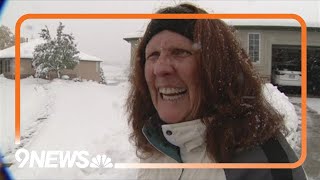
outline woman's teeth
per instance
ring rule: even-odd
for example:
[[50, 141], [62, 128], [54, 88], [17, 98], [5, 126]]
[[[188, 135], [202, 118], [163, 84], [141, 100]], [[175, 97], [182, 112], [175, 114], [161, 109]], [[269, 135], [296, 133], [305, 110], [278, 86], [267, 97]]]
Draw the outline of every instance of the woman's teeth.
[[159, 93], [160, 91], [161, 96], [164, 100], [168, 100], [173, 101], [177, 100], [184, 96], [186, 94], [187, 90], [186, 88], [159, 88]]
[[163, 94], [162, 95], [163, 100], [175, 101], [179, 99], [185, 95], [185, 94], [176, 95], [170, 96], [172, 95], [168, 96]]

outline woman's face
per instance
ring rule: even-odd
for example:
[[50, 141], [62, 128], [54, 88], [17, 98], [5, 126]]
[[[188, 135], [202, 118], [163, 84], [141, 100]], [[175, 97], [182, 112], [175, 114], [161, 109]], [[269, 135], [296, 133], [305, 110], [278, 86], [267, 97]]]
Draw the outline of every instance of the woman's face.
[[192, 110], [196, 96], [196, 81], [197, 77], [196, 68], [196, 53], [191, 40], [177, 33], [171, 32], [173, 31], [164, 30], [152, 37], [146, 47], [145, 54], [146, 58], [145, 69], [145, 76], [153, 104], [162, 120], [167, 123], [176, 123], [193, 119]]

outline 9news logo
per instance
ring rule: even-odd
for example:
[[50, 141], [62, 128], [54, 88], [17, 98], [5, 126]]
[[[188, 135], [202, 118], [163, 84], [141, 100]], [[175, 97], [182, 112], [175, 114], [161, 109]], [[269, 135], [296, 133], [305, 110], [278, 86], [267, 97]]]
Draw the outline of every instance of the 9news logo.
[[111, 168], [114, 166], [111, 162], [111, 158], [104, 154], [99, 154], [91, 158], [90, 159], [90, 154], [86, 151], [40, 151], [40, 153], [33, 151], [29, 152], [28, 150], [22, 148], [16, 151], [15, 155], [15, 159], [21, 164], [17, 167], [22, 168], [26, 166], [30, 168], [36, 167], [43, 168], [73, 168], [75, 165], [79, 168]]

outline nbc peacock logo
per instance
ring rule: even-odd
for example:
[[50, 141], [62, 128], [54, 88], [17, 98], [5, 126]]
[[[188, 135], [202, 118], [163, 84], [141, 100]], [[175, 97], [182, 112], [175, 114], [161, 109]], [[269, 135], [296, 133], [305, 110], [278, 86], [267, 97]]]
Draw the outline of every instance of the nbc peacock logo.
[[112, 168], [113, 166], [113, 164], [111, 162], [111, 158], [107, 157], [105, 154], [101, 155], [97, 154], [99, 155], [96, 155], [96, 156], [92, 158], [90, 165], [91, 168]]

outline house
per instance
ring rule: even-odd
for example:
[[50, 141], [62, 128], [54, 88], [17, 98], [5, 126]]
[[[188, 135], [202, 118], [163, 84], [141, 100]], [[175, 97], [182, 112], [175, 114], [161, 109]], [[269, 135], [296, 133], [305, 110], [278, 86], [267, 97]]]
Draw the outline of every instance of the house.
[[[74, 69], [66, 69], [61, 72], [61, 75], [68, 75], [71, 79], [75, 78], [79, 78], [88, 80], [92, 80], [100, 82], [101, 81], [100, 72], [100, 63], [103, 61], [99, 58], [80, 52], [78, 55], [80, 59], [79, 63], [78, 63]], [[35, 71], [32, 66], [33, 53], [36, 46], [45, 42], [40, 39], [36, 39], [25, 43], [21, 43], [20, 48], [20, 77], [23, 78], [34, 75]], [[14, 65], [15, 63], [15, 46], [8, 48], [0, 51], [0, 74], [3, 74], [5, 77], [13, 79], [15, 75]], [[49, 73], [49, 80], [57, 77], [58, 76], [54, 73]]]
[[[291, 20], [282, 21], [276, 20], [230, 20], [225, 22], [228, 24], [233, 26], [236, 30], [236, 35], [242, 47], [247, 51], [250, 56], [254, 66], [257, 70], [262, 78], [267, 82], [271, 82], [272, 73], [277, 64], [288, 62], [292, 62], [300, 64], [301, 56], [301, 29], [298, 23]], [[307, 55], [308, 63], [315, 59], [320, 59], [320, 26], [317, 24], [308, 24], [307, 33]], [[131, 43], [131, 64], [133, 59], [135, 51], [138, 45], [139, 41], [144, 32], [140, 31], [124, 38], [127, 42]]]

